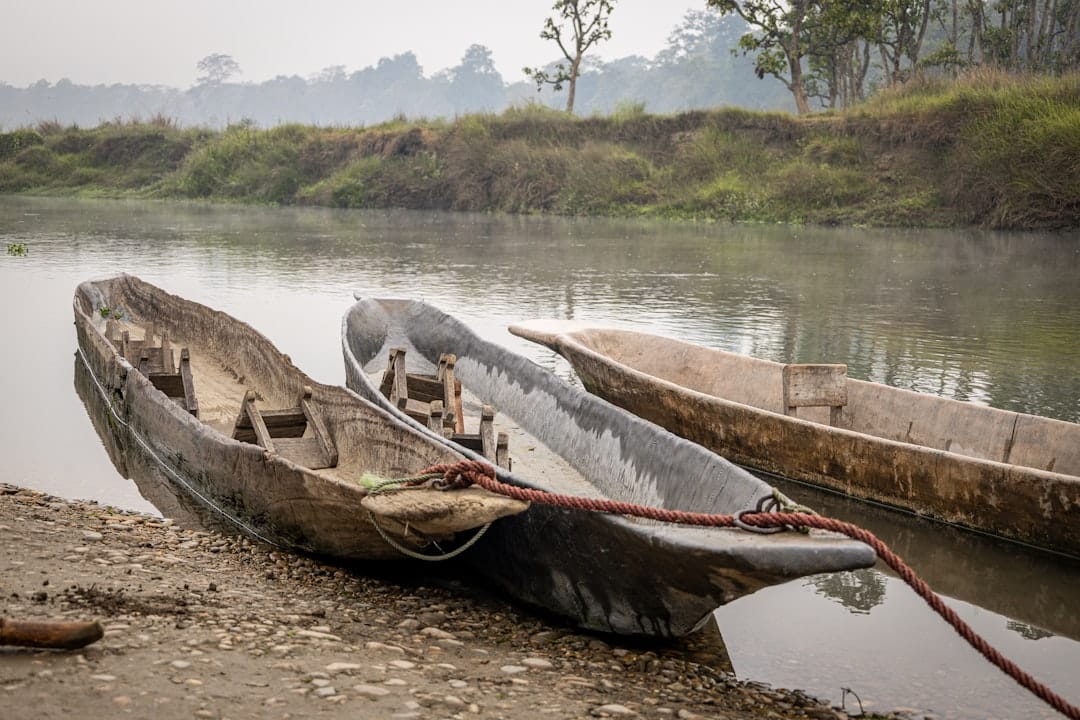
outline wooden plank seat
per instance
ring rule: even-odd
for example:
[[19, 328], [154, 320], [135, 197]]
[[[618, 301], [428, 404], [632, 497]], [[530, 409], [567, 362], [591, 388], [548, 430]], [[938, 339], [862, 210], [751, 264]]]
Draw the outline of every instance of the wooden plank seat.
[[478, 433], [465, 433], [462, 406], [462, 385], [453, 375], [457, 357], [451, 353], [442, 355], [435, 375], [407, 373], [405, 363], [405, 348], [390, 348], [387, 367], [380, 384], [380, 392], [409, 416], [447, 438], [485, 457], [492, 463], [509, 470], [508, 434], [494, 432], [495, 409], [490, 406], [483, 405]]
[[144, 340], [132, 341], [128, 330], [122, 330], [118, 322], [110, 319], [106, 324], [106, 336], [117, 348], [121, 355], [136, 367], [158, 389], [188, 412], [197, 418], [199, 413], [190, 363], [190, 354], [187, 348], [182, 348], [179, 366], [175, 363], [175, 355], [166, 329], [162, 329], [160, 344], [154, 345], [155, 325], [152, 321], [144, 323]]
[[311, 388], [305, 387], [296, 406], [291, 408], [263, 410], [257, 406], [257, 395], [252, 389], [246, 392], [232, 435], [234, 439], [259, 445], [268, 451], [279, 455], [310, 469], [320, 469], [334, 467], [339, 463], [337, 449], [321, 417], [311, 401]]
[[843, 364], [785, 364], [782, 371], [783, 393], [783, 405], [786, 415], [796, 416], [798, 407], [830, 407], [829, 425], [835, 427], [841, 426], [843, 415], [843, 409], [847, 404], [847, 366]]
[[432, 402], [429, 428], [437, 432], [442, 432], [445, 437], [483, 456], [490, 462], [507, 470], [511, 470], [508, 450], [509, 436], [504, 432], [495, 433], [494, 426], [495, 409], [488, 405], [482, 407], [480, 423], [477, 433], [456, 432], [442, 425], [443, 403], [437, 400]]
[[194, 383], [190, 363], [190, 354], [188, 348], [182, 348], [179, 369], [175, 372], [150, 372], [145, 374], [154, 386], [196, 418], [200, 416], [194, 388]]
[[106, 337], [126, 360], [145, 374], [154, 373], [177, 373], [174, 351], [170, 342], [167, 329], [161, 329], [160, 342], [155, 342], [156, 326], [153, 321], [147, 321], [139, 324], [143, 329], [143, 340], [132, 339], [130, 331], [125, 329], [116, 320], [107, 320], [106, 325]]
[[442, 354], [435, 376], [407, 372], [405, 360], [406, 351], [402, 348], [390, 348], [387, 367], [380, 384], [380, 392], [405, 413], [422, 424], [429, 425], [432, 401], [441, 401], [443, 407], [442, 418], [443, 426], [458, 432], [464, 432], [461, 393], [461, 384], [454, 376], [455, 356], [451, 354]]

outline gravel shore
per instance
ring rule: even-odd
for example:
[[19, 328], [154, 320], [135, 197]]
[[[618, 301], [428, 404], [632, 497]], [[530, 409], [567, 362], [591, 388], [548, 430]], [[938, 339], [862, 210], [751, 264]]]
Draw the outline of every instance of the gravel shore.
[[0, 615], [18, 619], [99, 620], [107, 630], [102, 640], [79, 651], [48, 651], [0, 646], [0, 700], [4, 718], [116, 717], [193, 718], [568, 718], [636, 716], [654, 718], [845, 718], [849, 715], [802, 693], [738, 681], [717, 662], [703, 662], [685, 647], [655, 646], [584, 634], [443, 578], [439, 583], [348, 570], [277, 550], [242, 537], [180, 526], [175, 522], [0, 484]]

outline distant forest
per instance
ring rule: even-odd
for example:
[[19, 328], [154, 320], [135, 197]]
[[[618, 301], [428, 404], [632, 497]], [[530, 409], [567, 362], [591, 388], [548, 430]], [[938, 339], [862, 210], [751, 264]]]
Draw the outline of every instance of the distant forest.
[[[1080, 0], [815, 0], [781, 3], [770, 0], [705, 0], [711, 11], [690, 10], [669, 37], [667, 47], [654, 57], [630, 56], [605, 63], [594, 53], [584, 55], [573, 108], [577, 115], [613, 114], [621, 109], [659, 114], [724, 107], [805, 112], [857, 105], [883, 88], [901, 85], [917, 74], [955, 76], [979, 67], [1021, 74], [1058, 74], [1080, 69]], [[406, 52], [351, 73], [343, 66], [330, 66], [310, 77], [280, 76], [262, 83], [232, 83], [242, 66], [228, 54], [214, 54], [197, 63], [201, 75], [191, 89], [126, 84], [85, 86], [62, 79], [51, 85], [46, 79], [22, 89], [0, 83], [0, 130], [47, 124], [96, 126], [104, 122], [161, 119], [183, 126], [223, 127], [243, 123], [268, 128], [287, 123], [321, 126], [367, 126], [398, 118], [435, 120], [538, 103], [557, 108], [565, 107], [566, 97], [545, 84], [542, 92], [529, 80], [507, 83], [497, 70], [487, 46], [470, 45], [459, 64], [426, 76], [414, 53]], [[557, 74], [558, 63], [550, 63], [540, 74]]]
[[[378, 64], [349, 73], [344, 66], [330, 66], [312, 77], [280, 76], [261, 83], [234, 83], [210, 73], [190, 89], [124, 84], [85, 86], [63, 79], [51, 84], [44, 79], [23, 89], [0, 83], [0, 128], [9, 129], [53, 121], [87, 127], [106, 121], [166, 117], [184, 126], [224, 127], [244, 120], [266, 128], [289, 122], [328, 126], [372, 125], [402, 116], [410, 118], [449, 118], [475, 112], [499, 112], [509, 107], [536, 102], [562, 109], [565, 96], [524, 80], [507, 84], [495, 67], [490, 50], [481, 44], [468, 47], [459, 65], [426, 76], [412, 51], [379, 60]], [[703, 11], [690, 11], [670, 36], [668, 46], [654, 57], [630, 56], [606, 63], [586, 55], [584, 71], [578, 82], [575, 110], [580, 115], [615, 112], [621, 105], [642, 105], [651, 113], [668, 113], [708, 107], [736, 106], [760, 110], [794, 110], [791, 93], [776, 78], [757, 79], [752, 58], [733, 51], [749, 28], [741, 18]]]

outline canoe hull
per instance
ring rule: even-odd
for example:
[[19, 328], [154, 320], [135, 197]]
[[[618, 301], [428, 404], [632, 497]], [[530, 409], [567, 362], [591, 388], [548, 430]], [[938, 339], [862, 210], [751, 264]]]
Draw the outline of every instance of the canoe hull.
[[[1080, 514], [1080, 477], [962, 454], [960, 443], [942, 440], [946, 450], [876, 436], [793, 417], [703, 393], [647, 373], [594, 349], [605, 344], [589, 337], [590, 331], [540, 332], [527, 324], [513, 328], [511, 332], [546, 344], [567, 359], [589, 391], [737, 463], [1064, 554], [1080, 557], [1080, 537], [1067, 519]], [[1040, 443], [1057, 442], [1063, 450], [1052, 454], [1060, 468], [1070, 465], [1068, 433], [1080, 438], [1073, 424], [981, 407], [889, 388], [912, 412], [925, 418], [942, 418], [943, 433], [1001, 435], [1004, 452], [1033, 454]], [[670, 356], [684, 352], [682, 343], [647, 335], [649, 351]], [[849, 379], [853, 398], [873, 398], [884, 386]], [[724, 362], [755, 363], [779, 377], [779, 364], [741, 357]], [[708, 362], [707, 352], [717, 358], [733, 354], [700, 348], [694, 362]], [[965, 447], [992, 440], [977, 437], [963, 440]], [[747, 375], [745, 383], [766, 384]], [[626, 336], [642, 334], [597, 330]]]
[[[386, 543], [361, 505], [368, 492], [350, 478], [367, 468], [386, 477], [406, 477], [431, 464], [457, 461], [462, 457], [435, 443], [345, 389], [313, 382], [251, 327], [217, 311], [167, 293], [136, 278], [125, 275], [79, 285], [73, 302], [80, 360], [86, 365], [97, 393], [110, 408], [114, 421], [132, 435], [138, 445], [177, 484], [254, 536], [282, 547], [345, 560], [401, 559], [401, 554]], [[194, 416], [166, 396], [119, 354], [104, 334], [100, 308], [121, 308], [132, 318], [152, 319], [173, 337], [193, 338], [211, 355], [203, 360], [224, 367], [271, 398], [297, 398], [305, 387], [312, 389], [311, 400], [332, 430], [342, 457], [335, 471], [313, 471], [255, 444], [239, 441]], [[238, 404], [246, 389], [243, 381], [229, 384]], [[356, 447], [375, 448], [359, 456]]]
[[[501, 522], [463, 559], [510, 596], [560, 615], [585, 628], [607, 632], [673, 637], [688, 634], [721, 605], [766, 586], [811, 573], [849, 569], [874, 564], [873, 552], [867, 547], [836, 536], [787, 533], [767, 537], [737, 530], [676, 527], [625, 518], [534, 504], [527, 512]], [[515, 473], [498, 470], [499, 479], [512, 484], [573, 494], [589, 494], [662, 507], [720, 513], [752, 508], [772, 488], [725, 460], [564, 383], [535, 364], [477, 336], [463, 324], [428, 305], [406, 301], [362, 299], [343, 318], [343, 348], [348, 386], [360, 395], [395, 412], [368, 374], [383, 365], [389, 347], [405, 347], [418, 372], [431, 368], [443, 352], [457, 355], [456, 376], [485, 403], [490, 403], [580, 473], [581, 485], [565, 484], [565, 477], [520, 471], [531, 450], [510, 444]]]

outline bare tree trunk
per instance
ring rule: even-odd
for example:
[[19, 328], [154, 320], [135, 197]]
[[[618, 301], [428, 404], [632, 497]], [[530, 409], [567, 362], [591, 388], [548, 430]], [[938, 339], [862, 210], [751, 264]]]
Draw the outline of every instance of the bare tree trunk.
[[958, 10], [959, 0], [951, 0], [951, 28], [949, 36], [954, 49], [958, 51]]
[[1052, 40], [1055, 21], [1057, 13], [1057, 0], [1046, 0], [1040, 20], [1038, 36], [1038, 49], [1037, 62], [1039, 67], [1045, 70], [1049, 69], [1050, 59], [1052, 55]]
[[789, 58], [789, 66], [791, 74], [791, 88], [794, 98], [798, 114], [805, 114], [810, 112], [808, 99], [802, 76], [801, 62], [799, 58]]
[[869, 41], [865, 41], [863, 48], [863, 53], [860, 70], [857, 77], [856, 92], [856, 96], [858, 100], [864, 99], [864, 92], [865, 81], [870, 65], [871, 45]]
[[579, 50], [571, 66], [567, 100], [566, 111], [569, 115], [573, 113], [576, 91], [576, 83], [578, 78], [582, 54]]
[[1080, 3], [1073, 2], [1070, 6], [1066, 19], [1063, 24], [1061, 55], [1064, 68], [1074, 68], [1080, 65], [1078, 54], [1078, 34], [1080, 34]]
[[985, 62], [985, 53], [982, 40], [983, 40], [982, 34], [985, 20], [981, 0], [969, 0], [969, 9], [972, 15], [972, 26], [971, 45], [969, 49], [969, 62], [976, 62], [980, 65]]
[[803, 79], [801, 64], [802, 55], [799, 40], [803, 20], [806, 10], [806, 3], [794, 2], [791, 7], [797, 13], [794, 19], [789, 44], [786, 48], [791, 78], [791, 86], [798, 114], [805, 114], [810, 112], [809, 104]]
[[884, 45], [879, 45], [879, 50], [881, 58], [882, 66], [884, 70], [884, 77], [887, 87], [891, 87], [894, 83], [894, 79], [889, 69], [890, 67], [890, 61], [888, 53]]
[[1012, 41], [1008, 60], [1007, 67], [1012, 68], [1016, 68], [1020, 66], [1020, 45], [1021, 39], [1020, 14], [1014, 7], [1009, 17], [1010, 33]]
[[1038, 43], [1036, 27], [1037, 8], [1038, 0], [1028, 0], [1027, 7], [1026, 28], [1026, 49], [1023, 65], [1029, 70], [1033, 70], [1035, 67]]
[[922, 17], [919, 29], [909, 54], [913, 71], [917, 66], [918, 59], [921, 53], [921, 49], [931, 13], [931, 7], [930, 9], [931, 0], [924, 0], [922, 7]]

